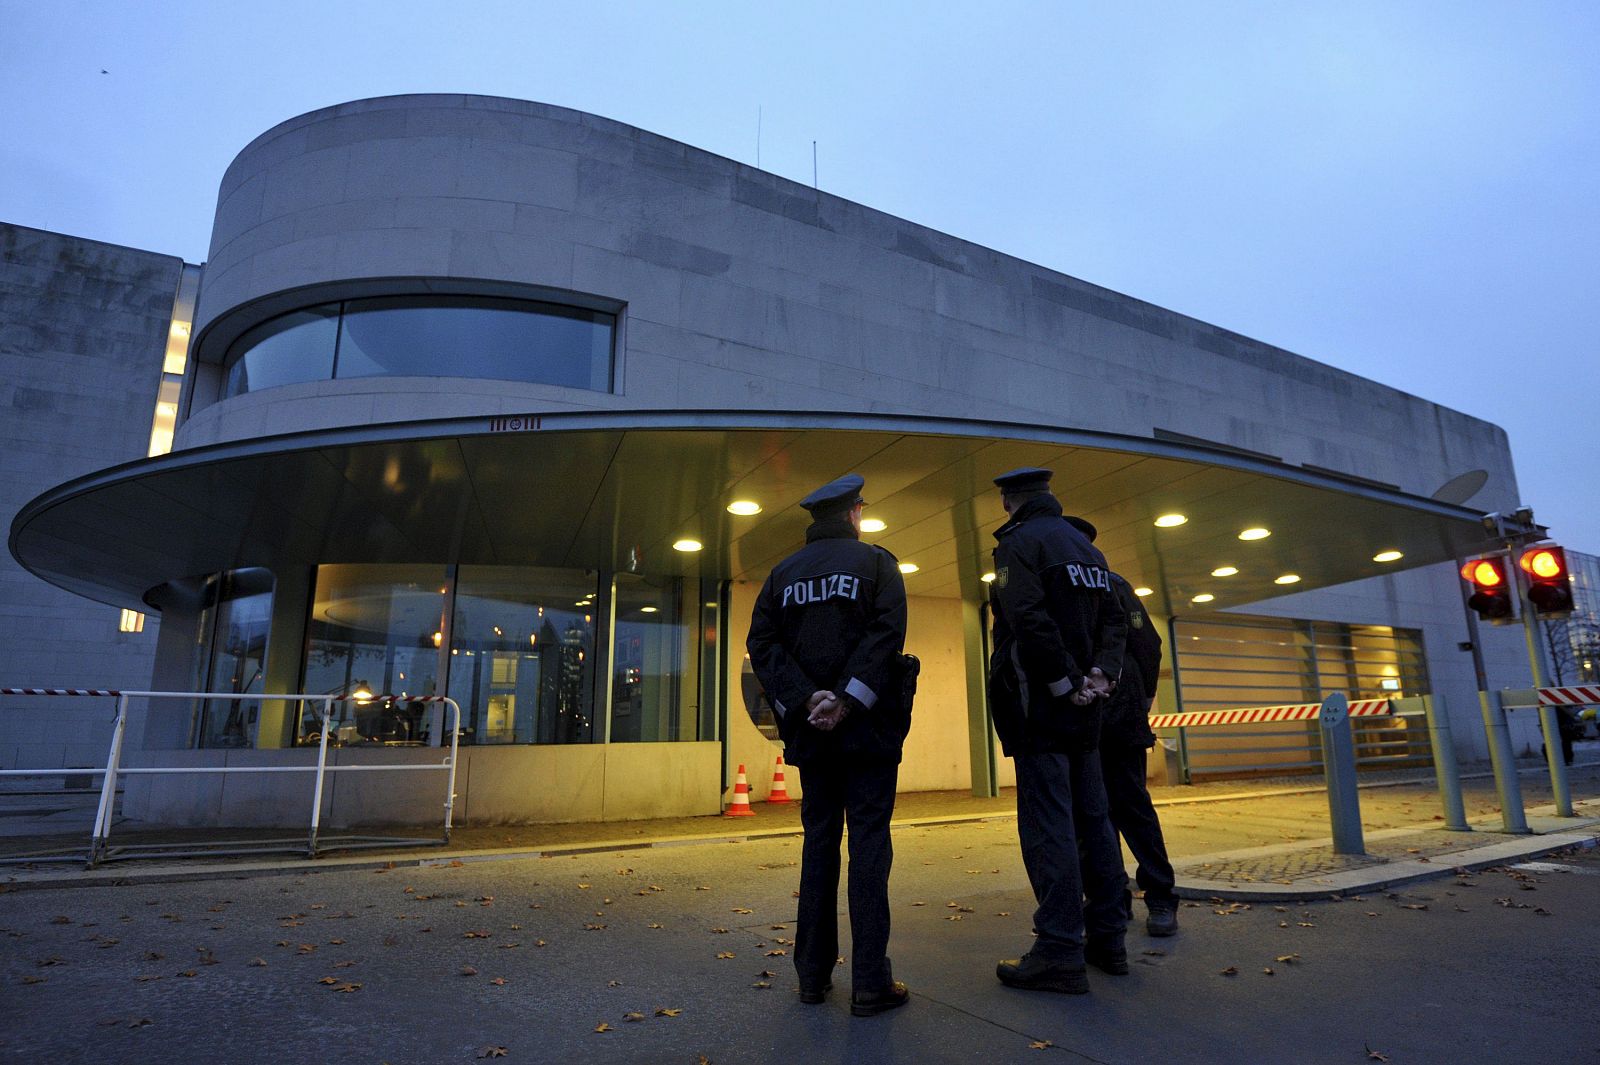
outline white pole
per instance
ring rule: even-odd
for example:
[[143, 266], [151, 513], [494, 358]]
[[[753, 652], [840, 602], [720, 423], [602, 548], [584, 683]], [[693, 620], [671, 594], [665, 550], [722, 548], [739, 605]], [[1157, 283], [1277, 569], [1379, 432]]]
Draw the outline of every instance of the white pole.
[[117, 771], [125, 729], [127, 702], [127, 694], [119, 694], [117, 698], [117, 709], [102, 786], [100, 801], [93, 828], [87, 865], [92, 868], [102, 855], [110, 830], [117, 777]]
[[458, 702], [446, 696], [445, 701], [448, 707], [454, 711], [454, 724], [451, 730], [451, 748], [446, 800], [444, 807], [444, 842], [448, 843], [451, 836], [456, 775], [458, 760], [461, 711]]
[[316, 858], [318, 845], [318, 834], [321, 812], [323, 784], [325, 779], [328, 739], [331, 723], [331, 696], [324, 696], [323, 700], [318, 759], [316, 770], [308, 849], [308, 857]]

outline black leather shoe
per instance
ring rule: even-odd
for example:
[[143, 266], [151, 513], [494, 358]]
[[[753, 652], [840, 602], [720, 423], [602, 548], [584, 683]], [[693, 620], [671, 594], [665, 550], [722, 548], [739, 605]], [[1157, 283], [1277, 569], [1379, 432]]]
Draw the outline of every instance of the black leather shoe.
[[1097, 942], [1091, 941], [1085, 944], [1085, 962], [1110, 975], [1127, 975], [1130, 971], [1126, 951], [1122, 941]]
[[851, 1013], [859, 1017], [872, 1016], [905, 1005], [909, 1000], [909, 994], [906, 984], [900, 981], [895, 981], [881, 990], [865, 992], [852, 992]]
[[1048, 961], [1028, 952], [1018, 959], [1004, 960], [997, 964], [996, 976], [1005, 985], [1016, 988], [1051, 991], [1069, 994], [1084, 994], [1090, 990], [1084, 966]]
[[800, 1001], [805, 1004], [820, 1004], [824, 1002], [833, 988], [831, 981], [817, 987], [809, 987], [802, 985], [799, 990]]
[[1175, 902], [1158, 902], [1148, 904], [1148, 911], [1146, 925], [1147, 934], [1153, 937], [1169, 937], [1175, 935], [1178, 929], [1177, 907]]

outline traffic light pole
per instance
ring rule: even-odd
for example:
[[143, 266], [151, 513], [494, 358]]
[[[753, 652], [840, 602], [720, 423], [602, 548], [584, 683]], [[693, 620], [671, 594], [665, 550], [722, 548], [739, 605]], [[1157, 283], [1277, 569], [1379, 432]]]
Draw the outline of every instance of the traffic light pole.
[[[1575, 817], [1561, 746], [1558, 711], [1556, 707], [1540, 705], [1537, 710], [1543, 737], [1546, 759], [1550, 774], [1557, 817]], [[1536, 689], [1548, 687], [1548, 677], [1545, 671], [1538, 619], [1532, 602], [1524, 587], [1521, 606], [1524, 630], [1533, 685]]]

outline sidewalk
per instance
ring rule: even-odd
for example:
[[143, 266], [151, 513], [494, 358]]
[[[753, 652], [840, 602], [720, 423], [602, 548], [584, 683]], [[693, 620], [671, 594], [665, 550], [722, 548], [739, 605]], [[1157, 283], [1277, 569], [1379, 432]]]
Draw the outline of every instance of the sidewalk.
[[[1463, 786], [1471, 833], [1443, 830], [1432, 778], [1411, 773], [1365, 778], [1360, 793], [1367, 854], [1336, 855], [1329, 840], [1326, 800], [1319, 777], [1154, 788], [1181, 893], [1190, 898], [1257, 899], [1308, 899], [1374, 891], [1451, 872], [1515, 862], [1594, 841], [1600, 834], [1600, 763], [1585, 763], [1569, 770], [1576, 818], [1554, 817], [1548, 778], [1541, 766], [1524, 766], [1520, 775], [1531, 835], [1503, 834], [1492, 780], [1477, 772], [1464, 773]], [[447, 865], [718, 843], [799, 835], [798, 805], [759, 805], [753, 818], [692, 817], [612, 824], [465, 827], [455, 830], [449, 845], [363, 850], [310, 859], [294, 855], [109, 861], [90, 871], [69, 863], [0, 866], [0, 890], [155, 883], [295, 874], [317, 871]], [[913, 793], [899, 797], [895, 829], [1014, 819], [1016, 797], [1009, 790], [996, 798], [977, 798], [959, 793]], [[131, 833], [120, 824], [112, 843], [216, 841], [217, 833]], [[265, 839], [294, 839], [291, 832], [227, 833], [225, 838], [260, 844]]]

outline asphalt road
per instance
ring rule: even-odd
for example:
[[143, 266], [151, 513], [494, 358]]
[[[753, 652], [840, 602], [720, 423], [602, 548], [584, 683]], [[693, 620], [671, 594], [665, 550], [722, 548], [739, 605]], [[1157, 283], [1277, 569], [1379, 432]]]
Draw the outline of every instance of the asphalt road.
[[1309, 904], [1186, 904], [1176, 939], [1130, 935], [1131, 976], [1092, 976], [1093, 993], [1078, 998], [1004, 989], [993, 978], [994, 960], [1027, 949], [1031, 906], [1010, 822], [905, 829], [896, 833], [894, 958], [915, 996], [908, 1008], [870, 1020], [849, 1017], [847, 967], [834, 998], [819, 1008], [799, 1004], [789, 955], [799, 841], [785, 839], [446, 866], [151, 886], [10, 892], [0, 897], [0, 1062], [469, 1062], [498, 1052], [509, 1062], [1026, 1062], [1036, 1061], [1290, 1063], [1600, 1061], [1594, 1006], [1600, 999], [1600, 855], [1588, 850], [1545, 860], [1552, 867], [1451, 876], [1403, 892]]

